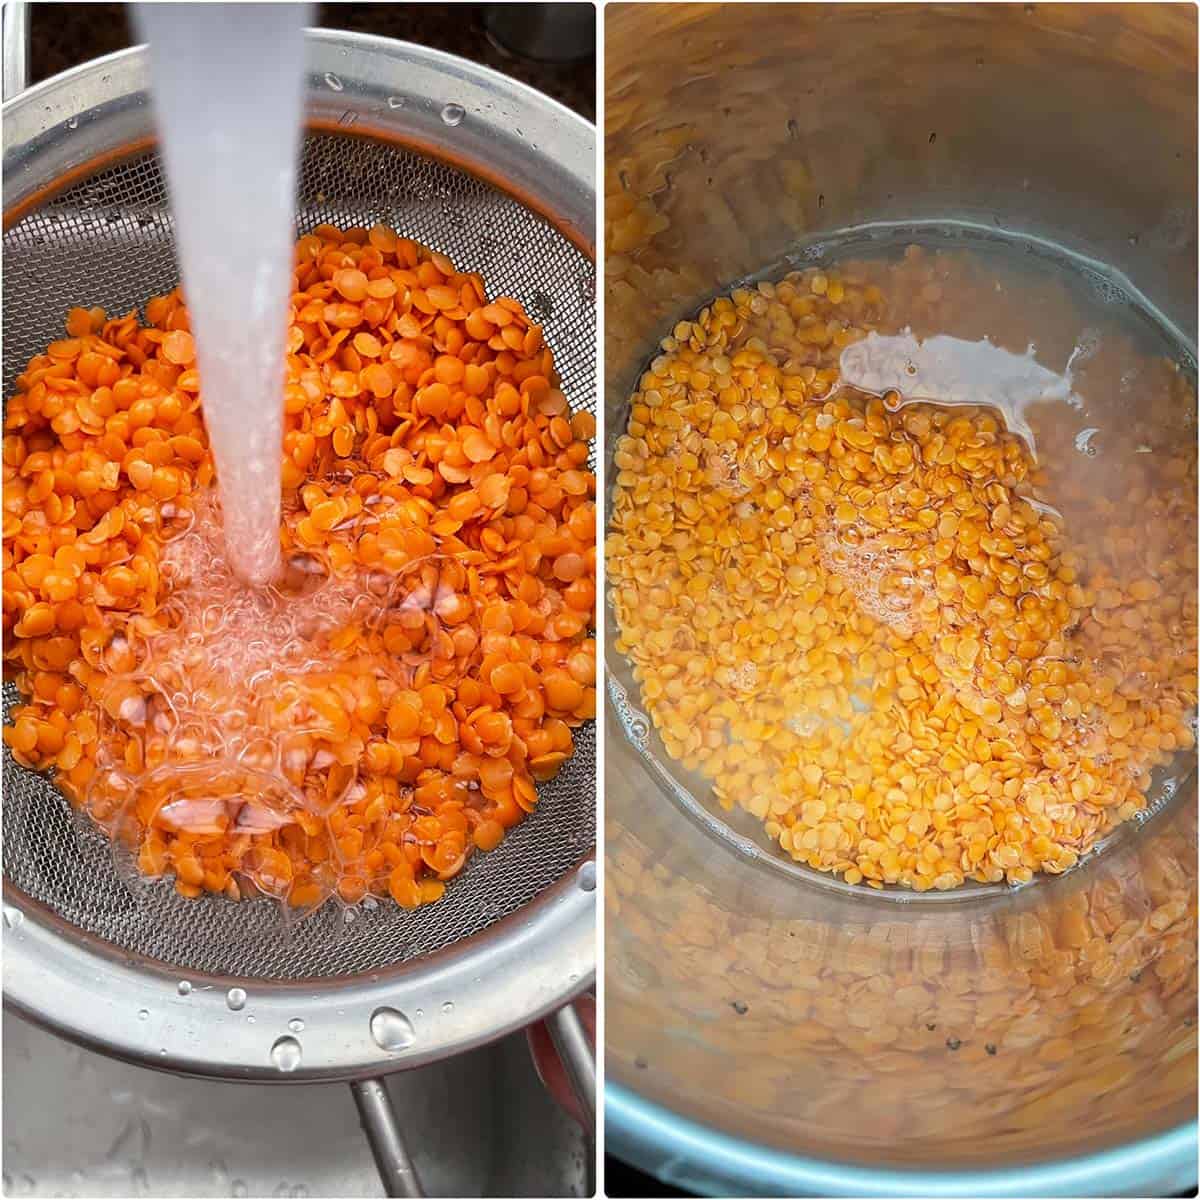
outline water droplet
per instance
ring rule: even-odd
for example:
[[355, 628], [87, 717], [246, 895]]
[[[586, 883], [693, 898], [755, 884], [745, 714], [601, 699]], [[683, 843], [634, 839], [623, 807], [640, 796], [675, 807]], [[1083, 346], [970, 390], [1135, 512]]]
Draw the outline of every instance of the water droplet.
[[344, 87], [343, 83], [337, 76], [332, 73], [325, 73], [324, 80], [327, 86], [331, 89], [337, 92], [341, 92]]
[[148, 1019], [149, 1015], [149, 1010], [145, 1009], [141, 1009], [138, 1013], [138, 1019], [144, 1021]]
[[387, 104], [390, 109], [398, 109], [405, 106], [405, 100], [403, 97], [395, 96], [389, 96], [387, 99]]
[[24, 918], [22, 912], [15, 908], [5, 906], [3, 910], [3, 918], [4, 924], [8, 929], [16, 930], [22, 923]]
[[179, 995], [184, 996], [190, 995], [193, 989], [192, 984], [186, 980], [181, 980], [177, 986], [177, 991]]
[[[384, 1050], [395, 1052], [401, 1051], [412, 1045], [416, 1038], [412, 1024], [404, 1014], [390, 1007], [379, 1007], [370, 1017], [370, 1028], [373, 1039]], [[422, 1015], [419, 1009], [417, 1016]]]
[[454, 1003], [451, 1001], [447, 1001], [443, 1003], [441, 1011], [445, 1014], [451, 1014], [454, 1010]]
[[1075, 450], [1088, 456], [1095, 456], [1098, 452], [1098, 448], [1092, 444], [1092, 440], [1099, 431], [1097, 428], [1086, 428], [1078, 433], [1074, 441]]
[[305, 1028], [305, 1022], [300, 1018], [294, 1018], [289, 1021], [288, 1026], [290, 1031], [297, 1034], [303, 1032]]
[[68, 119], [67, 124], [68, 128], [73, 130], [79, 127], [79, 119], [77, 116], [73, 116]]
[[239, 1011], [244, 1008], [247, 1000], [247, 993], [242, 988], [234, 987], [227, 992], [226, 999], [227, 1005], [231, 1011]]
[[442, 119], [445, 124], [452, 127], [459, 125], [465, 117], [466, 113], [464, 108], [460, 105], [456, 103], [449, 103], [442, 108], [441, 115]]
[[248, 1197], [248, 1186], [243, 1180], [237, 1179], [232, 1184], [231, 1190], [233, 1197], [240, 1198]]
[[253, 1014], [249, 1014], [246, 1018], [247, 1023], [252, 1025], [252, 1024], [256, 1023], [256, 1019]]
[[589, 860], [580, 866], [577, 876], [578, 887], [585, 892], [593, 892], [596, 888], [596, 865], [593, 860]]
[[302, 1052], [300, 1044], [294, 1037], [285, 1036], [278, 1039], [271, 1048], [270, 1055], [272, 1061], [276, 1068], [282, 1072], [293, 1072], [301, 1065], [302, 1057]]

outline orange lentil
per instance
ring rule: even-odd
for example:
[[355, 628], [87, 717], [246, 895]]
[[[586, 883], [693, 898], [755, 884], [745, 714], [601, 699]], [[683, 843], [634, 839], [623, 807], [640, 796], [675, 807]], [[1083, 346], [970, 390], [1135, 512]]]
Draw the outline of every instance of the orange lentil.
[[[245, 883], [307, 909], [335, 893], [350, 904], [372, 895], [409, 907], [435, 902], [472, 853], [493, 849], [536, 805], [535, 781], [550, 778], [573, 747], [572, 729], [594, 715], [595, 482], [586, 466], [595, 420], [567, 409], [543, 335], [512, 300], [484, 301], [481, 280], [383, 226], [353, 232], [320, 226], [297, 244], [285, 390], [283, 548], [289, 589], [323, 579], [367, 608], [348, 603], [322, 652], [328, 660], [272, 679], [264, 725], [242, 730], [241, 767], [222, 766], [205, 730], [183, 729], [141, 668], [170, 641], [177, 608], [191, 595], [174, 574], [179, 539], [220, 538], [213, 507], [213, 465], [199, 406], [194, 344], [179, 291], [147, 301], [148, 326], [81, 307], [70, 310], [66, 337], [30, 361], [6, 407], [4, 454], [4, 668], [23, 696], [3, 737], [23, 764], [56, 769], [61, 790], [111, 833], [134, 788], [138, 865], [149, 875], [173, 874], [181, 895], [243, 895]], [[276, 749], [287, 786], [308, 798], [301, 807], [272, 808], [270, 772]], [[209, 661], [189, 666], [195, 688], [214, 687]], [[538, 403], [525, 403], [517, 385], [536, 378]], [[536, 467], [536, 505], [526, 491]], [[184, 774], [154, 774], [165, 763]]]
[[[879, 286], [813, 269], [717, 298], [693, 321], [680, 322], [638, 381], [625, 434], [615, 442], [613, 518], [605, 552], [621, 651], [630, 658], [644, 703], [671, 759], [710, 778], [720, 804], [746, 808], [790, 859], [855, 883], [946, 890], [967, 881], [1019, 883], [1070, 868], [1104, 833], [1146, 807], [1151, 771], [1194, 742], [1189, 716], [1196, 704], [1196, 446], [1171, 439], [1177, 413], [1195, 411], [1193, 386], [1169, 361], [1142, 359], [1141, 401], [1116, 440], [1143, 446], [1147, 459], [1110, 452], [1103, 490], [1080, 482], [1070, 435], [1038, 428], [1038, 457], [987, 408], [944, 407], [864, 394], [840, 383], [841, 349], [891, 322], [903, 327], [913, 293], [898, 265], [893, 307]], [[547, 704], [554, 712], [581, 712], [564, 681], [588, 677], [574, 657], [542, 679]], [[536, 737], [530, 750], [534, 775], [553, 752]], [[545, 496], [538, 465], [528, 483], [531, 501]], [[1075, 515], [1071, 526], [1045, 509], [1047, 499]], [[938, 260], [937, 296], [946, 296], [947, 258]]]
[[173, 364], [186, 366], [195, 361], [195, 350], [194, 341], [191, 334], [182, 330], [176, 330], [167, 334], [162, 343], [163, 356], [166, 361]]

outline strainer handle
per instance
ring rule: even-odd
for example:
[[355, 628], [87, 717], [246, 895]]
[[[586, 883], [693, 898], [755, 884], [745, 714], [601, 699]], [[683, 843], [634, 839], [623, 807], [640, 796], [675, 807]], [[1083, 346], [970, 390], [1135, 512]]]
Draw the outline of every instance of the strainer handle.
[[423, 1191], [414, 1165], [405, 1146], [394, 1110], [383, 1079], [369, 1079], [350, 1083], [363, 1129], [369, 1143], [387, 1197], [424, 1197]]
[[575, 1004], [567, 1004], [546, 1018], [546, 1025], [556, 1051], [562, 1063], [573, 1093], [584, 1117], [584, 1128], [590, 1131], [595, 1129], [595, 1106], [596, 1072], [594, 1054]]

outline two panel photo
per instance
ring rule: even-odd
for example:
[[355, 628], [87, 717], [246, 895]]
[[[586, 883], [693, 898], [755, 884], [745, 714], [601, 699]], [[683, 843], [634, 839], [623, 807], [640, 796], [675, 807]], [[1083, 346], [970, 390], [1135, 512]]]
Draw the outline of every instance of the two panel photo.
[[1198, 11], [1194, 3], [553, 2], [545, 3], [3, 2], [3, 1039], [0, 1155], [6, 1197], [1184, 1197], [1197, 1195]]

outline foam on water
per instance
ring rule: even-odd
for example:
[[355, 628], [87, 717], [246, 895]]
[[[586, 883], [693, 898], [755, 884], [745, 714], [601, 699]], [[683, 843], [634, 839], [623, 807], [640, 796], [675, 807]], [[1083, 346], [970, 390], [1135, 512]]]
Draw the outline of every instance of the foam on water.
[[[923, 401], [948, 406], [985, 406], [1000, 410], [1009, 431], [1022, 438], [1032, 452], [1036, 453], [1035, 437], [1026, 416], [1031, 406], [1056, 399], [1077, 408], [1081, 405], [1073, 390], [1071, 365], [1058, 374], [1037, 363], [1032, 345], [1024, 355], [1015, 354], [987, 340], [971, 341], [941, 334], [921, 340], [907, 330], [895, 336], [870, 332], [867, 337], [846, 347], [839, 358], [842, 382], [878, 397], [893, 392], [907, 402]], [[1081, 340], [1071, 358], [1086, 357], [1093, 345]]]
[[[431, 639], [449, 637], [437, 611], [452, 593], [440, 555], [415, 559], [396, 574], [358, 570], [338, 577], [315, 556], [292, 555], [275, 584], [249, 589], [236, 577], [222, 547], [222, 520], [215, 495], [200, 494], [193, 517], [165, 547], [160, 565], [168, 596], [153, 621], [133, 616], [104, 652], [110, 672], [100, 701], [113, 724], [141, 744], [144, 769], [133, 773], [105, 747], [87, 799], [94, 816], [114, 831], [118, 869], [132, 884], [141, 885], [127, 847], [140, 845], [143, 833], [134, 820], [135, 810], [150, 803], [160, 828], [196, 836], [264, 834], [295, 822], [300, 811], [321, 817], [361, 794], [357, 765], [364, 747], [341, 728], [340, 708], [351, 702], [335, 689], [350, 675], [387, 705], [398, 691], [412, 686], [416, 666], [429, 656]], [[366, 650], [358, 633], [394, 624], [404, 629], [410, 653]], [[261, 893], [283, 896], [287, 882], [247, 865], [244, 875]]]
[[302, 4], [180, 4], [138, 4], [137, 24], [150, 46], [154, 99], [176, 230], [182, 276], [202, 382], [202, 402], [226, 518], [225, 549], [239, 578], [260, 585], [275, 577], [279, 566], [280, 471], [286, 319], [292, 266], [293, 220], [304, 67], [303, 30], [310, 8]]

